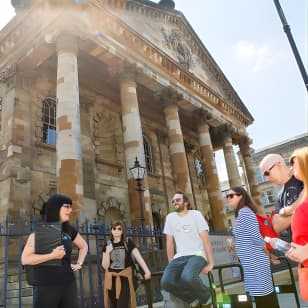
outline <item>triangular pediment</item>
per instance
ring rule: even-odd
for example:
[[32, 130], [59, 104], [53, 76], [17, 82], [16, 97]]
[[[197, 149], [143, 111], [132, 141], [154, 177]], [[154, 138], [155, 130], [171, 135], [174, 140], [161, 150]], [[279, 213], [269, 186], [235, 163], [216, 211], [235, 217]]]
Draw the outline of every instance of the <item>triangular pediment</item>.
[[114, 14], [141, 36], [163, 52], [169, 57], [203, 82], [217, 94], [240, 110], [247, 116], [252, 119], [251, 115], [221, 70], [195, 32], [185, 17], [181, 12], [174, 10], [167, 10], [157, 4], [150, 1], [140, 0], [133, 0], [127, 2], [125, 10], [114, 10]]

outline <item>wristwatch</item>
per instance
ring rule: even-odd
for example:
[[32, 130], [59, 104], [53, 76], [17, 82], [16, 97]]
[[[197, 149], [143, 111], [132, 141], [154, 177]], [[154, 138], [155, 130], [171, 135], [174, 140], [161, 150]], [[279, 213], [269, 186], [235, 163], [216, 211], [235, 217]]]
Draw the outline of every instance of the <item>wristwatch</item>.
[[82, 263], [78, 261], [77, 260], [77, 264], [81, 267], [82, 267], [83, 263]]

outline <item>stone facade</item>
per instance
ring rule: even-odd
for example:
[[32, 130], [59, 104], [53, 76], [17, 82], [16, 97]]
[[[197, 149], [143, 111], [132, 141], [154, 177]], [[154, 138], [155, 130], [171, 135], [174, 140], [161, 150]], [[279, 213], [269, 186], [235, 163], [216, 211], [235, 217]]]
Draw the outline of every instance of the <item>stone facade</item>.
[[0, 216], [37, 213], [45, 199], [55, 191], [70, 195], [73, 200], [73, 212], [75, 217], [97, 217], [106, 223], [119, 218], [137, 224], [142, 220], [138, 192], [130, 171], [136, 157], [140, 164], [147, 167], [148, 171], [143, 181], [142, 203], [146, 224], [162, 225], [166, 215], [170, 210], [170, 201], [175, 189], [182, 189], [190, 196], [192, 207], [202, 211], [215, 230], [226, 230], [226, 222], [214, 154], [216, 150], [224, 149], [231, 184], [240, 182], [232, 144], [240, 145], [253, 195], [259, 199], [259, 194], [254, 185], [255, 174], [250, 165], [250, 145], [246, 130], [247, 126], [253, 122], [253, 118], [207, 50], [198, 38], [183, 14], [175, 10], [173, 1], [161, 1], [160, 5], [151, 1], [101, 0], [76, 1], [30, 0], [16, 7], [17, 15], [0, 33], [0, 97], [1, 103], [0, 164]]

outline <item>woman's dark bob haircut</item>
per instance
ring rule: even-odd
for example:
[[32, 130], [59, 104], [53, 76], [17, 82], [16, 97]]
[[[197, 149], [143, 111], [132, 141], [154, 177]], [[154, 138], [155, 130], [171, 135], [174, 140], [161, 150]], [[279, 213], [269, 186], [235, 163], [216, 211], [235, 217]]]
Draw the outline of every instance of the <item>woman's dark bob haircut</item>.
[[63, 205], [64, 204], [71, 204], [72, 206], [72, 199], [69, 197], [65, 195], [59, 194], [54, 194], [49, 198], [45, 204], [44, 209], [44, 213], [42, 213], [42, 217], [43, 216], [45, 221], [50, 222], [58, 222], [60, 219], [59, 215], [60, 209]]

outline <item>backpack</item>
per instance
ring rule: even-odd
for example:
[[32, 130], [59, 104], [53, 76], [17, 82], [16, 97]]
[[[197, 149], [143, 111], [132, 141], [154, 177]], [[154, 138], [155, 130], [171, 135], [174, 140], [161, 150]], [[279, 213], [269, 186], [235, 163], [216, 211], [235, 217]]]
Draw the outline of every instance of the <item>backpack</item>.
[[[263, 238], [266, 236], [272, 238], [278, 238], [279, 236], [279, 235], [274, 229], [272, 223], [272, 217], [260, 215], [261, 214], [255, 213], [256, 217], [259, 224], [259, 226], [260, 232]], [[273, 247], [268, 243], [266, 243], [266, 246], [267, 250], [273, 250]]]

